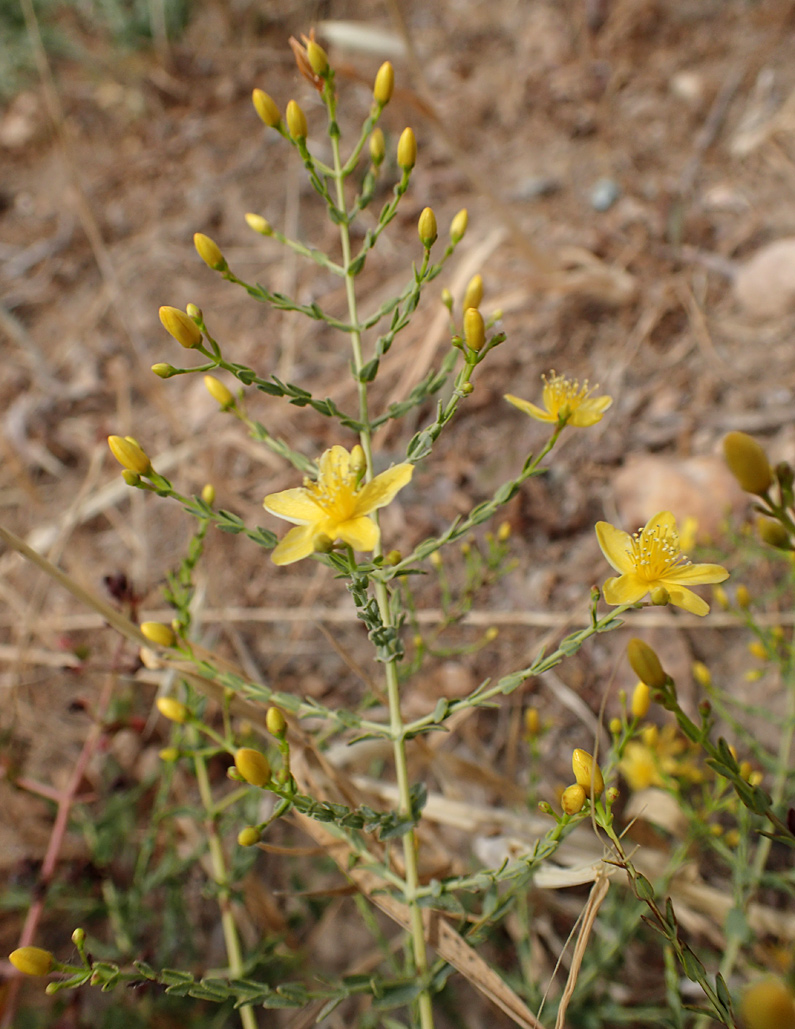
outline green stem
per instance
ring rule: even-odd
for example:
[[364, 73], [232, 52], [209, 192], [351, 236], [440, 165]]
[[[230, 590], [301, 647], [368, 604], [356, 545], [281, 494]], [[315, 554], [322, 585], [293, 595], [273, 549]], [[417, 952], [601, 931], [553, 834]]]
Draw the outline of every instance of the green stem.
[[[367, 384], [361, 380], [360, 373], [363, 366], [361, 334], [354, 280], [351, 270], [351, 244], [347, 219], [341, 219], [339, 226], [350, 326], [350, 336], [359, 403], [360, 441], [366, 460], [365, 480], [370, 482], [373, 477], [372, 434], [368, 409]], [[412, 828], [403, 837], [405, 876], [405, 900], [409, 910], [413, 956], [417, 976], [427, 980], [429, 967], [421, 910], [416, 896], [419, 882], [417, 860], [417, 838]], [[393, 744], [400, 814], [412, 812], [403, 720], [401, 710], [396, 663], [392, 660], [385, 664], [386, 687], [390, 714], [390, 732]], [[341, 212], [345, 210], [344, 182], [346, 170], [341, 163], [339, 133], [333, 130], [330, 134], [333, 157], [337, 207]], [[392, 623], [387, 587], [383, 582], [375, 581], [375, 593], [383, 626], [390, 627]], [[434, 1023], [430, 993], [425, 988], [418, 998], [421, 1029], [433, 1029]], [[334, 112], [335, 104], [332, 92], [327, 88], [325, 97], [331, 124], [335, 124]], [[380, 540], [375, 552], [376, 558], [381, 554]]]

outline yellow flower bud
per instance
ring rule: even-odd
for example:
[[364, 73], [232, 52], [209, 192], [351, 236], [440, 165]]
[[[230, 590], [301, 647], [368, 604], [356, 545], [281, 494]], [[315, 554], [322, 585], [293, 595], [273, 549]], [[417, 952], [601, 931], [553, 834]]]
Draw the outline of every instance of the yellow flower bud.
[[403, 130], [398, 143], [397, 154], [397, 162], [399, 166], [406, 171], [410, 171], [416, 163], [417, 153], [417, 146], [415, 134], [411, 128], [408, 127]]
[[505, 520], [498, 526], [497, 537], [498, 541], [505, 542], [511, 537], [511, 525], [509, 521]]
[[533, 738], [539, 735], [541, 725], [541, 721], [539, 711], [534, 707], [530, 707], [525, 710], [524, 717], [525, 734], [529, 738]]
[[590, 796], [592, 790], [594, 799], [599, 799], [604, 789], [604, 780], [600, 768], [594, 761], [592, 755], [577, 747], [572, 753], [572, 766], [576, 781], [586, 792]]
[[650, 597], [651, 601], [654, 606], [667, 606], [670, 602], [670, 596], [668, 590], [664, 587], [658, 586], [650, 591]]
[[275, 128], [279, 126], [281, 120], [281, 116], [278, 107], [269, 95], [260, 89], [253, 89], [252, 100], [257, 113], [260, 118], [268, 127]]
[[242, 778], [251, 785], [262, 787], [271, 779], [271, 771], [269, 762], [266, 756], [259, 751], [251, 748], [241, 748], [236, 751], [234, 759], [235, 767]]
[[298, 103], [294, 100], [290, 100], [286, 110], [286, 119], [289, 132], [291, 137], [295, 140], [305, 140], [308, 134], [308, 128], [306, 116]]
[[724, 610], [728, 610], [730, 606], [729, 598], [724, 588], [719, 585], [713, 586], [712, 594], [717, 604]]
[[765, 451], [757, 441], [746, 433], [735, 431], [730, 433], [724, 438], [723, 445], [725, 458], [730, 470], [744, 491], [754, 494], [764, 494], [769, 488], [773, 480], [771, 468]]
[[159, 310], [159, 315], [161, 322], [168, 333], [182, 346], [187, 349], [195, 348], [201, 343], [202, 337], [201, 331], [192, 319], [184, 312], [179, 309], [169, 306], [162, 306]]
[[756, 520], [756, 526], [758, 534], [761, 540], [768, 545], [777, 549], [787, 550], [791, 548], [791, 543], [789, 535], [786, 528], [779, 522], [773, 519], [759, 516]]
[[48, 974], [53, 966], [54, 958], [51, 952], [35, 946], [24, 946], [13, 951], [9, 956], [9, 960], [13, 967], [25, 975], [34, 976], [43, 976]]
[[438, 235], [436, 218], [434, 212], [430, 207], [426, 207], [421, 213], [418, 224], [418, 231], [421, 243], [426, 250], [430, 249], [436, 240]]
[[736, 587], [736, 599], [738, 604], [742, 609], [746, 610], [750, 607], [751, 599], [750, 593], [746, 585], [741, 584]]
[[195, 247], [200, 257], [212, 270], [221, 271], [225, 271], [228, 266], [226, 261], [218, 245], [208, 236], [202, 233], [195, 233], [193, 238]]
[[490, 642], [494, 641], [499, 635], [499, 630], [496, 626], [488, 627], [484, 635], [485, 641]]
[[402, 558], [402, 554], [399, 550], [393, 549], [387, 553], [384, 559], [384, 564], [391, 566], [395, 566], [401, 562]]
[[710, 687], [712, 682], [710, 670], [703, 662], [695, 661], [692, 666], [692, 673], [695, 680], [699, 685], [706, 689]]
[[748, 644], [748, 650], [750, 654], [760, 660], [766, 660], [768, 656], [766, 648], [760, 641], [756, 640]]
[[260, 840], [260, 833], [254, 826], [248, 826], [241, 830], [238, 835], [237, 840], [238, 844], [243, 847], [249, 847], [254, 845]]
[[663, 689], [667, 683], [667, 677], [655, 652], [649, 645], [637, 638], [632, 638], [627, 645], [627, 656], [631, 667], [637, 677], [653, 689]]
[[309, 62], [313, 72], [318, 76], [323, 76], [328, 71], [329, 65], [328, 57], [324, 49], [311, 38], [306, 45], [306, 51]]
[[175, 634], [171, 627], [165, 624], [153, 621], [148, 621], [140, 624], [140, 630], [147, 640], [159, 646], [166, 647], [170, 647], [174, 646], [176, 639]]
[[267, 712], [266, 717], [266, 726], [271, 735], [278, 738], [283, 736], [286, 731], [286, 721], [282, 712], [276, 707], [270, 707]]
[[795, 1029], [795, 1000], [792, 993], [784, 983], [777, 979], [770, 977], [761, 980], [746, 988], [742, 996], [740, 1007], [740, 1014], [747, 1029]]
[[159, 377], [163, 379], [166, 379], [174, 375], [177, 369], [167, 363], [161, 362], [151, 365], [151, 371]]
[[148, 475], [152, 470], [152, 466], [149, 458], [136, 441], [129, 437], [122, 437], [113, 435], [108, 437], [108, 445], [114, 457], [124, 469], [139, 475]]
[[468, 226], [468, 214], [467, 209], [461, 209], [455, 216], [452, 221], [450, 227], [450, 235], [451, 241], [454, 245], [459, 243], [464, 236]]
[[376, 76], [373, 89], [373, 95], [375, 102], [382, 107], [386, 105], [392, 97], [394, 86], [394, 70], [392, 65], [388, 60], [381, 65]]
[[179, 749], [175, 747], [168, 747], [160, 750], [158, 755], [161, 760], [167, 763], [174, 763], [179, 759], [180, 755]]
[[198, 324], [202, 321], [203, 316], [202, 311], [195, 303], [188, 303], [186, 306], [186, 313], [192, 320]]
[[470, 307], [464, 311], [464, 316], [463, 320], [465, 341], [470, 350], [477, 352], [481, 349], [485, 341], [485, 325], [484, 320], [478, 309], [474, 307]]
[[245, 218], [246, 222], [252, 230], [264, 236], [271, 236], [273, 232], [271, 225], [264, 217], [254, 213], [246, 213]]
[[442, 556], [438, 551], [434, 551], [429, 557], [429, 561], [433, 568], [437, 569], [437, 570], [441, 568], [443, 564]]
[[634, 690], [631, 703], [631, 712], [634, 718], [641, 719], [647, 715], [650, 707], [650, 688], [645, 682], [639, 681]]
[[367, 465], [364, 451], [360, 444], [356, 444], [352, 449], [350, 453], [350, 469], [357, 477], [363, 474], [366, 470]]
[[369, 148], [370, 158], [374, 166], [379, 167], [384, 159], [386, 151], [384, 134], [379, 126], [373, 130], [369, 140]]
[[223, 410], [227, 410], [235, 405], [235, 398], [227, 386], [218, 379], [210, 375], [204, 375], [204, 384], [208, 392], [219, 404]]
[[214, 504], [216, 496], [216, 491], [214, 485], [208, 482], [202, 489], [201, 494], [201, 498], [207, 505], [211, 506]]
[[483, 294], [483, 279], [480, 274], [476, 274], [470, 279], [465, 292], [462, 306], [465, 311], [469, 308], [479, 308]]
[[609, 729], [612, 735], [617, 736], [622, 732], [623, 728], [623, 724], [620, 718], [615, 717], [610, 720], [609, 725]]
[[169, 720], [179, 724], [184, 724], [188, 719], [190, 715], [190, 711], [186, 705], [172, 697], [158, 697], [155, 705], [162, 716]]
[[579, 784], [572, 784], [565, 790], [561, 796], [561, 807], [565, 814], [570, 815], [574, 815], [580, 811], [588, 798], [588, 794], [583, 786]]

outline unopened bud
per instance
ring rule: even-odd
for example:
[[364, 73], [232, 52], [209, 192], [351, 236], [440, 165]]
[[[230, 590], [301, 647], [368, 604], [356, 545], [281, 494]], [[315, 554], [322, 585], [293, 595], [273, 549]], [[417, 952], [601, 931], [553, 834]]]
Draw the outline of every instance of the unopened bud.
[[415, 134], [411, 128], [408, 127], [403, 130], [398, 143], [397, 154], [397, 162], [399, 166], [406, 171], [410, 171], [416, 163], [417, 153], [417, 146]]
[[730, 606], [729, 598], [724, 588], [719, 585], [715, 585], [712, 590], [712, 594], [717, 604], [724, 610], [728, 610]]
[[259, 751], [251, 748], [241, 748], [236, 751], [234, 758], [235, 767], [240, 776], [249, 784], [260, 787], [264, 786], [271, 778], [271, 771], [269, 762], [266, 756]]
[[222, 410], [227, 410], [235, 405], [235, 400], [234, 396], [225, 384], [213, 376], [209, 375], [204, 375], [204, 384], [208, 392], [219, 404]]
[[418, 224], [418, 231], [420, 240], [423, 246], [426, 250], [430, 249], [437, 238], [438, 234], [436, 217], [433, 211], [430, 207], [426, 207], [421, 213]]
[[286, 731], [286, 721], [283, 714], [279, 708], [275, 707], [270, 707], [267, 712], [266, 717], [266, 726], [271, 735], [278, 738], [283, 737]]
[[156, 706], [161, 715], [167, 719], [178, 724], [184, 724], [190, 716], [190, 711], [186, 705], [172, 697], [159, 697], [156, 702]]
[[201, 343], [202, 337], [201, 331], [194, 321], [190, 318], [186, 312], [171, 306], [162, 306], [159, 310], [159, 315], [161, 322], [168, 333], [182, 346], [187, 349], [195, 348]]
[[260, 89], [254, 89], [252, 96], [252, 100], [257, 113], [261, 119], [268, 127], [275, 128], [280, 124], [281, 116], [277, 105], [269, 95]]
[[179, 749], [175, 747], [168, 747], [160, 750], [158, 754], [159, 758], [166, 763], [174, 763], [179, 759], [180, 755]]
[[376, 103], [383, 107], [388, 103], [392, 96], [394, 85], [394, 70], [392, 65], [388, 60], [381, 65], [376, 76], [373, 89], [373, 96]]
[[163, 379], [166, 379], [174, 375], [177, 371], [177, 369], [169, 364], [160, 362], [162, 363], [157, 363], [151, 366], [151, 371], [159, 377]]
[[461, 209], [454, 217], [450, 226], [450, 237], [451, 241], [454, 245], [459, 243], [466, 233], [468, 225], [468, 213], [467, 209]]
[[580, 784], [572, 784], [564, 790], [561, 796], [561, 807], [565, 814], [570, 815], [577, 814], [583, 807], [588, 796], [585, 788]]
[[485, 324], [482, 316], [476, 307], [470, 307], [464, 311], [464, 316], [463, 320], [464, 328], [464, 336], [467, 347], [471, 350], [477, 352], [483, 347], [485, 340]]
[[393, 549], [387, 553], [384, 559], [385, 564], [393, 567], [400, 563], [402, 559], [402, 554], [399, 550]]
[[533, 738], [538, 736], [541, 728], [541, 721], [538, 709], [534, 707], [530, 707], [525, 710], [524, 717], [524, 721], [525, 733], [528, 738]]
[[745, 610], [749, 608], [751, 601], [751, 596], [749, 590], [743, 583], [737, 586], [735, 594], [738, 605]]
[[706, 689], [710, 687], [712, 682], [710, 670], [703, 662], [697, 661], [693, 661], [692, 670], [693, 677], [698, 684]]
[[213, 239], [202, 233], [194, 233], [194, 244], [198, 254], [208, 267], [217, 271], [225, 271], [228, 266], [226, 261], [220, 249]]
[[670, 596], [668, 590], [662, 586], [656, 586], [650, 592], [650, 597], [651, 601], [654, 606], [667, 606], [670, 602]]
[[634, 689], [631, 704], [631, 712], [634, 718], [641, 719], [647, 715], [650, 707], [650, 688], [645, 682], [639, 681]]
[[729, 433], [723, 440], [724, 455], [730, 470], [744, 491], [754, 494], [763, 495], [769, 488], [773, 480], [771, 468], [765, 451], [757, 441], [746, 433], [735, 431]]
[[151, 460], [136, 441], [130, 437], [122, 437], [113, 435], [108, 437], [108, 445], [114, 457], [124, 469], [138, 475], [148, 475], [152, 469]]
[[302, 109], [296, 101], [290, 99], [286, 111], [286, 121], [290, 135], [295, 141], [305, 140], [308, 134], [308, 126], [306, 117]]
[[748, 987], [744, 992], [740, 1004], [740, 1013], [746, 1029], [795, 1029], [795, 999], [791, 990], [780, 980], [770, 977], [761, 980]]
[[756, 521], [756, 526], [758, 534], [761, 540], [768, 545], [777, 549], [787, 550], [791, 549], [791, 543], [789, 534], [786, 528], [779, 522], [773, 519], [759, 516]]
[[254, 213], [247, 213], [245, 216], [245, 221], [252, 230], [264, 236], [271, 236], [273, 232], [271, 225], [264, 217]]
[[500, 542], [505, 542], [511, 537], [511, 525], [509, 521], [505, 520], [499, 525], [497, 533], [497, 540]]
[[306, 45], [306, 49], [308, 60], [313, 72], [318, 76], [324, 76], [329, 67], [328, 57], [324, 49], [318, 44], [314, 40], [310, 39]]
[[653, 689], [665, 689], [668, 679], [654, 650], [642, 640], [633, 637], [627, 645], [627, 657], [635, 675]]
[[382, 163], [384, 159], [386, 151], [384, 134], [379, 126], [373, 130], [369, 140], [369, 150], [370, 158], [374, 166], [379, 167]]
[[484, 636], [485, 642], [492, 642], [498, 637], [499, 633], [499, 629], [495, 626], [491, 626], [486, 629]]
[[216, 491], [214, 485], [210, 483], [206, 483], [202, 489], [200, 494], [201, 498], [208, 506], [212, 506], [214, 504], [216, 497]]
[[243, 847], [249, 847], [254, 845], [260, 840], [260, 832], [254, 826], [248, 826], [241, 830], [237, 837], [238, 844]]
[[366, 458], [363, 448], [360, 444], [356, 444], [351, 450], [350, 459], [350, 469], [357, 477], [362, 475], [366, 470], [367, 465]]
[[594, 761], [592, 755], [580, 748], [576, 748], [572, 755], [572, 768], [577, 782], [586, 792], [590, 796], [592, 792], [594, 799], [599, 799], [604, 789], [604, 780], [600, 768]]
[[469, 308], [479, 308], [483, 295], [483, 279], [480, 274], [476, 274], [470, 279], [465, 292], [462, 306], [465, 311]]
[[71, 940], [76, 947], [81, 948], [85, 941], [86, 934], [84, 928], [78, 927], [73, 930], [71, 936]]
[[623, 729], [623, 723], [621, 719], [617, 717], [615, 717], [610, 720], [608, 727], [612, 735], [616, 736], [620, 735]]
[[147, 621], [140, 625], [141, 632], [147, 640], [159, 646], [166, 647], [173, 647], [176, 641], [175, 634], [171, 627], [163, 623], [152, 621]]
[[54, 958], [51, 952], [35, 946], [25, 946], [12, 951], [9, 956], [9, 960], [13, 967], [23, 974], [31, 976], [43, 976], [48, 974], [51, 970], [54, 962]]

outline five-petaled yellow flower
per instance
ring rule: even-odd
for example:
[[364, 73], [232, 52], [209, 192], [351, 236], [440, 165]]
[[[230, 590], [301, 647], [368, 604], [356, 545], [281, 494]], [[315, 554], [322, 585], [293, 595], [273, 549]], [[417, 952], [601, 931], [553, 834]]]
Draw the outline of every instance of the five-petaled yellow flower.
[[538, 420], [557, 424], [562, 420], [568, 425], [576, 427], [588, 427], [600, 421], [604, 413], [612, 403], [612, 398], [608, 396], [593, 397], [587, 379], [581, 386], [578, 380], [571, 380], [557, 374], [552, 370], [549, 377], [543, 376], [544, 385], [542, 397], [545, 410], [512, 394], [506, 394], [505, 399], [528, 415]]
[[295, 524], [273, 551], [272, 560], [278, 565], [286, 565], [305, 558], [317, 550], [325, 549], [338, 539], [358, 551], [373, 551], [379, 542], [379, 527], [369, 515], [388, 504], [411, 479], [414, 465], [404, 463], [390, 468], [359, 488], [360, 473], [363, 467], [363, 455], [359, 446], [350, 453], [341, 446], [336, 445], [325, 451], [318, 462], [319, 474], [316, 482], [306, 479], [303, 486], [268, 495], [262, 504], [269, 512]]
[[600, 546], [607, 560], [621, 575], [606, 580], [603, 587], [603, 596], [608, 605], [635, 604], [649, 592], [659, 588], [667, 592], [669, 602], [697, 615], [707, 615], [709, 605], [687, 587], [691, 585], [723, 582], [730, 573], [718, 564], [693, 564], [682, 554], [674, 516], [670, 511], [662, 511], [650, 519], [644, 528], [631, 535], [602, 520], [595, 525]]

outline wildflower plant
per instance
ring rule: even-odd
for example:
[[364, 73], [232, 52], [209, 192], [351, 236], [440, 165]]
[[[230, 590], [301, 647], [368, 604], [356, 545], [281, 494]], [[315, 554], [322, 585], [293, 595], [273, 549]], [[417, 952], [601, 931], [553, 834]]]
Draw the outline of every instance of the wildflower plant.
[[[570, 752], [574, 782], [561, 790], [556, 806], [544, 799], [545, 828], [529, 848], [478, 870], [428, 877], [421, 874], [426, 784], [410, 779], [408, 751], [414, 740], [454, 730], [462, 714], [491, 707], [579, 651], [595, 635], [617, 629], [632, 608], [670, 604], [701, 616], [710, 608], [690, 587], [724, 582], [729, 573], [718, 563], [691, 563], [682, 555], [674, 516], [663, 510], [634, 536], [603, 521], [595, 526], [599, 545], [617, 575], [591, 591], [589, 622], [525, 665], [454, 698], [439, 697], [408, 717], [403, 686], [428, 655], [449, 655], [440, 633], [466, 616], [476, 590], [504, 574], [510, 560], [507, 522], [479, 543], [472, 530], [495, 519], [528, 479], [543, 473], [546, 459], [564, 432], [595, 426], [610, 408], [612, 398], [553, 371], [544, 381], [540, 406], [507, 393], [507, 402], [548, 427], [549, 437], [491, 497], [404, 554], [382, 532], [378, 514], [421, 476], [441, 436], [476, 387], [478, 367], [505, 338], [481, 311], [483, 280], [475, 275], [459, 310], [446, 294], [452, 339], [448, 354], [404, 398], [380, 408], [372, 392], [384, 357], [415, 314], [423, 292], [441, 273], [467, 232], [467, 212], [456, 214], [441, 245], [436, 215], [427, 206], [418, 218], [418, 257], [401, 291], [367, 314], [357, 279], [408, 191], [419, 148], [411, 127], [398, 136], [393, 191], [362, 235], [351, 229], [375, 202], [377, 182], [387, 174], [386, 141], [378, 122], [394, 91], [394, 69], [386, 62], [376, 75], [369, 112], [351, 143], [341, 137], [334, 69], [312, 35], [291, 42], [300, 72], [316, 91], [325, 114], [329, 161], [322, 160], [311, 144], [314, 126], [294, 99], [282, 110], [267, 92], [253, 90], [254, 113], [298, 155], [316, 195], [338, 233], [338, 248], [328, 254], [286, 236], [261, 214], [247, 214], [247, 225], [271, 247], [284, 247], [342, 281], [345, 313], [335, 313], [240, 278], [215, 240], [197, 232], [194, 245], [205, 266], [261, 304], [321, 323], [347, 340], [357, 407], [343, 411], [333, 400], [236, 361], [198, 306], [159, 308], [163, 328], [196, 362], [186, 366], [159, 361], [152, 369], [163, 380], [199, 373], [218, 407], [294, 470], [295, 485], [263, 497], [266, 512], [293, 525], [281, 535], [216, 507], [213, 487], [188, 497], [156, 469], [143, 441], [114, 435], [107, 442], [129, 486], [179, 503], [197, 522], [186, 556], [168, 576], [165, 594], [174, 620], [128, 627], [111, 611], [107, 618], [141, 646], [146, 668], [167, 673], [154, 707], [171, 735], [161, 754], [163, 808], [170, 778], [185, 768], [196, 782], [209, 874], [228, 960], [221, 973], [203, 975], [138, 959], [100, 960], [88, 949], [83, 929], [74, 930], [75, 963], [58, 962], [49, 952], [25, 943], [10, 958], [20, 972], [49, 977], [48, 993], [85, 986], [158, 984], [170, 995], [230, 1006], [246, 1029], [258, 1026], [257, 1008], [306, 1008], [317, 1023], [342, 1003], [368, 997], [371, 1007], [362, 1024], [399, 1025], [390, 1011], [406, 1012], [411, 1025], [433, 1029], [439, 995], [454, 970], [465, 971], [490, 1000], [521, 1025], [542, 1026], [537, 982], [509, 983], [500, 978], [476, 949], [510, 913], [529, 920], [528, 889], [541, 868], [579, 825], [590, 822], [607, 857], [591, 875], [593, 918], [604, 899], [608, 872], [621, 868], [638, 904], [621, 915], [622, 933], [637, 933], [644, 918], [663, 939], [669, 1025], [685, 1025], [685, 1005], [675, 988], [679, 969], [701, 989], [701, 1015], [737, 1026], [729, 985], [748, 934], [740, 925], [719, 968], [708, 969], [685, 935], [666, 890], [685, 845], [656, 883], [640, 870], [617, 818], [620, 784], [668, 789], [690, 813], [692, 826], [725, 816], [766, 834], [756, 846], [752, 878], [737, 883], [737, 923], [763, 879], [772, 838], [791, 845], [793, 828], [782, 808], [789, 780], [780, 768], [771, 794], [717, 732], [715, 706], [707, 700], [689, 714], [655, 651], [640, 639], [631, 641], [626, 655], [639, 684], [610, 725], [611, 744], [601, 754], [588, 738]], [[194, 577], [213, 525], [263, 549], [276, 568], [306, 560], [324, 564], [344, 583], [370, 642], [386, 710], [335, 707], [252, 680], [202, 645], [193, 627]], [[290, 816], [333, 858], [361, 899], [365, 925], [384, 944], [370, 905], [378, 908], [407, 934], [402, 961], [387, 940], [379, 969], [333, 977], [278, 964], [267, 940], [245, 952], [235, 913], [247, 900], [242, 881], [276, 821]], [[376, 740], [390, 747], [395, 802], [377, 807], [358, 802], [351, 784], [335, 792], [312, 768], [324, 768], [323, 748], [336, 737], [351, 746]], [[728, 464], [758, 498], [759, 511], [793, 541], [792, 474], [782, 467], [772, 471], [754, 447], [736, 437], [727, 447]], [[326, 417], [335, 442], [306, 453], [248, 413], [247, 390]], [[389, 423], [423, 416], [431, 400], [436, 409], [405, 443], [402, 459], [387, 465], [375, 448], [375, 431]], [[413, 578], [435, 573], [442, 597], [443, 624], [429, 637], [418, 616]], [[759, 1010], [789, 1010], [788, 985], [747, 994], [742, 1010], [749, 1026], [762, 1025]], [[539, 745], [548, 728], [532, 706], [523, 721], [533, 760], [533, 787], [544, 788]], [[464, 559], [464, 583], [457, 594], [450, 585], [443, 556], [453, 551]], [[150, 838], [137, 865], [155, 881], [154, 844]], [[224, 761], [228, 777], [220, 790], [209, 773], [215, 761]], [[598, 965], [585, 963], [581, 983], [598, 988]], [[562, 1025], [571, 993], [559, 997], [556, 1023]], [[662, 731], [646, 721], [654, 713], [670, 718]], [[477, 647], [495, 638], [489, 629]]]

